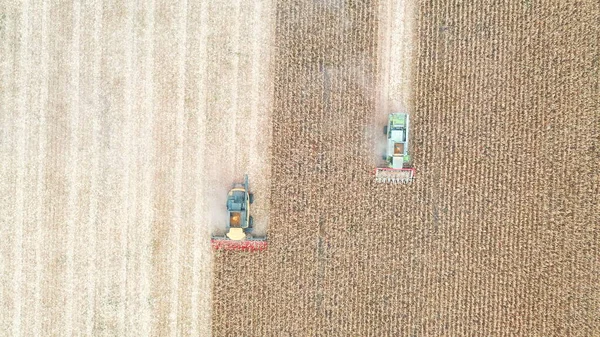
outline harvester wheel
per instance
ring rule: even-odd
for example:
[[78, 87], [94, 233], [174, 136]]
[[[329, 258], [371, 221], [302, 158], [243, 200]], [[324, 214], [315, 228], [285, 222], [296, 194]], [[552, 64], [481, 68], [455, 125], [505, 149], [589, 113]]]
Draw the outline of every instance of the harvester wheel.
[[388, 134], [388, 126], [386, 126], [388, 125], [384, 126], [383, 130], [383, 134], [386, 135]]
[[251, 215], [249, 218], [249, 228], [253, 228], [253, 218]]
[[254, 200], [254, 197], [253, 193], [250, 193], [249, 196], [249, 203], [252, 204]]

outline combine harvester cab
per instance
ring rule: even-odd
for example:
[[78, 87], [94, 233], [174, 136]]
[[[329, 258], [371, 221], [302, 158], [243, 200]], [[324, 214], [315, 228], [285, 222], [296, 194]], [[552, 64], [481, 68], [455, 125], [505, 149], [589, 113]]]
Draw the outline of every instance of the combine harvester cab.
[[222, 250], [261, 251], [266, 249], [268, 245], [266, 237], [253, 237], [251, 233], [254, 227], [253, 218], [250, 214], [251, 205], [254, 199], [253, 194], [249, 193], [248, 175], [245, 175], [244, 184], [234, 184], [233, 188], [229, 191], [227, 198], [227, 203], [228, 221], [225, 236], [212, 236], [211, 243], [214, 250]]
[[375, 178], [376, 182], [387, 183], [411, 183], [415, 177], [415, 170], [412, 168], [408, 149], [409, 131], [409, 115], [405, 113], [393, 113], [389, 115], [387, 124], [384, 128], [384, 133], [386, 136], [386, 152], [383, 158], [386, 161], [387, 167], [380, 167], [375, 169]]

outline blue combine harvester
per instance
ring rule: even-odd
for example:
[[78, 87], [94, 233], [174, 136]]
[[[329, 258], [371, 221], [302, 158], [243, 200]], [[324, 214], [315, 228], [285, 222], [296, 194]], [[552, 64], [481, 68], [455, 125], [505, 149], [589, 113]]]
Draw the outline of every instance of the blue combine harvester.
[[250, 209], [254, 199], [254, 195], [249, 192], [249, 187], [248, 176], [245, 174], [244, 184], [234, 184], [227, 197], [227, 209], [228, 215], [227, 231], [225, 236], [213, 236], [211, 240], [212, 248], [217, 249], [254, 251], [267, 249], [267, 244], [266, 237], [254, 237], [250, 234], [253, 229], [253, 218], [250, 214]]

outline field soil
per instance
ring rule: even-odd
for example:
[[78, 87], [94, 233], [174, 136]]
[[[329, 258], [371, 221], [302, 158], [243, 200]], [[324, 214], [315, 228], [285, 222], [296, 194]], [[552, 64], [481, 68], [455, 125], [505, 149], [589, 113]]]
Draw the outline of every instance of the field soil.
[[0, 335], [78, 335], [111, 336], [178, 335], [209, 336], [211, 332], [211, 304], [212, 256], [209, 243], [210, 233], [224, 229], [226, 190], [247, 172], [256, 198], [254, 213], [258, 234], [266, 233], [270, 210], [271, 79], [270, 60], [273, 19], [271, 1], [150, 1], [144, 4], [133, 1], [52, 2], [52, 1], [0, 1], [0, 243]]
[[[422, 1], [416, 8], [415, 44], [405, 50], [413, 50], [414, 67], [407, 83], [393, 68], [403, 68], [402, 52], [385, 38], [402, 21], [381, 7], [403, 8], [404, 2], [278, 1], [275, 39], [277, 51], [274, 61], [273, 156], [269, 252], [257, 254], [225, 253], [216, 257], [212, 315], [214, 336], [471, 336], [475, 335], [588, 336], [600, 335], [600, 244], [600, 179], [599, 32], [600, 6], [596, 1], [508, 1], [492, 4], [482, 1]], [[418, 179], [411, 185], [380, 185], [372, 182], [372, 152], [377, 141], [369, 130], [391, 109], [406, 108], [412, 115], [412, 156]], [[406, 84], [393, 85], [391, 78]]]

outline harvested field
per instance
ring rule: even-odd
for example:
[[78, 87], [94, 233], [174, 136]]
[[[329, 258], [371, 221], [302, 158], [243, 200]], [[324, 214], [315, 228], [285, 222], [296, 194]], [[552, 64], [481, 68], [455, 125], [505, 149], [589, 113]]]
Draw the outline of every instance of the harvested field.
[[[215, 259], [213, 324], [215, 336], [469, 336], [473, 335], [584, 336], [600, 335], [600, 202], [599, 38], [600, 7], [596, 1], [556, 1], [537, 2], [423, 1], [417, 9], [413, 103], [405, 103], [412, 115], [412, 151], [418, 179], [411, 186], [382, 186], [371, 182], [371, 158], [376, 141], [368, 130], [381, 118], [380, 107], [395, 108], [386, 98], [401, 103], [406, 94], [388, 83], [385, 64], [391, 52], [377, 44], [390, 22], [375, 2], [279, 1], [277, 13], [273, 131], [272, 208], [269, 251], [264, 254], [222, 254]], [[243, 287], [229, 281], [245, 275]]]
[[58, 2], [25, 0], [21, 1], [0, 1], [0, 170], [0, 335], [106, 335], [110, 336], [177, 335], [211, 335], [211, 303], [212, 257], [209, 241], [211, 231], [225, 226], [225, 197], [230, 184], [249, 173], [252, 189], [257, 195], [254, 212], [258, 234], [267, 232], [270, 190], [271, 94], [270, 48], [273, 29], [270, 0], [239, 3], [231, 0], [205, 2], [127, 1]]

